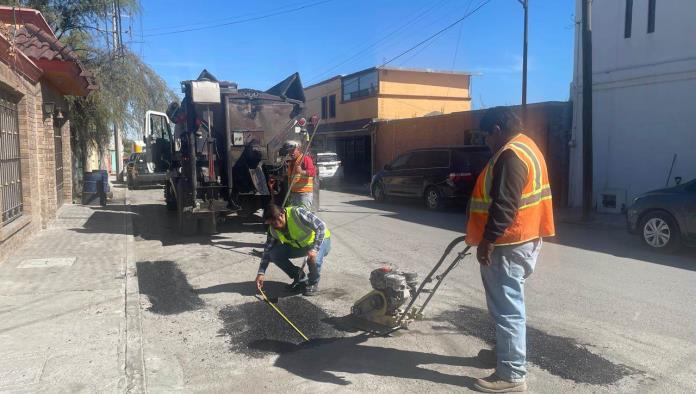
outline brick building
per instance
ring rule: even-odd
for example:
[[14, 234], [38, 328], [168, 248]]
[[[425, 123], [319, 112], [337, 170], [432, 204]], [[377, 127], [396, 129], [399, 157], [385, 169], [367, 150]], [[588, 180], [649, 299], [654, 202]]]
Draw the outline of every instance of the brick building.
[[72, 202], [70, 131], [65, 95], [85, 96], [93, 89], [87, 73], [72, 51], [60, 43], [42, 15], [37, 10], [20, 8], [0, 7], [0, 207], [1, 211], [0, 234], [0, 261], [34, 232], [46, 227], [51, 220], [55, 218], [57, 210], [62, 204]]

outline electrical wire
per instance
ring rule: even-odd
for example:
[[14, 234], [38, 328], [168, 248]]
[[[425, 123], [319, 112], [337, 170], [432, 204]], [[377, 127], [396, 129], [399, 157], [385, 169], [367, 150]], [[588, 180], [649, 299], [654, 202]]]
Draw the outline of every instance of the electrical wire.
[[[246, 17], [262, 14], [265, 12], [262, 11], [258, 11], [254, 12], [251, 12], [239, 15], [223, 17], [221, 18], [202, 20], [195, 22], [191, 22], [184, 25], [178, 24], [176, 25], [160, 26], [144, 29], [141, 30], [142, 33], [151, 33], [175, 29], [181, 29], [187, 27], [200, 27], [197, 25], [209, 25], [213, 23], [219, 23]], [[279, 11], [288, 8], [294, 7], [300, 5], [305, 4], [305, 2], [296, 2], [281, 6], [276, 8], [276, 11]]]
[[478, 11], [493, 0], [486, 0], [473, 10], [465, 15], [461, 18], [454, 22], [415, 45], [405, 51], [383, 63], [381, 67], [385, 66], [391, 63], [424, 44], [428, 42], [450, 29], [474, 14]]
[[[391, 63], [416, 49], [421, 46], [429, 42], [458, 24], [477, 13], [481, 9], [493, 0], [485, 0], [477, 6], [477, 7], [449, 25], [414, 45], [397, 55], [386, 61], [375, 68], [381, 68]], [[324, 96], [338, 92], [342, 89], [342, 85], [337, 88], [324, 94]], [[317, 97], [305, 102], [308, 103], [321, 99], [321, 97]]]
[[182, 29], [166, 32], [147, 34], [143, 35], [146, 37], [151, 37], [160, 36], [183, 33], [204, 30], [244, 23], [256, 21], [269, 18], [276, 16], [294, 12], [332, 2], [336, 0], [323, 0], [286, 10], [273, 12], [256, 17], [241, 19], [223, 23], [214, 24], [206, 26]]
[[409, 19], [408, 21], [386, 35], [354, 54], [323, 72], [319, 73], [307, 80], [311, 83], [320, 77], [329, 73], [339, 67], [347, 63], [381, 44], [407, 27], [412, 26], [420, 19], [434, 9], [448, 0], [441, 0], [441, 1], [426, 9], [413, 18]]

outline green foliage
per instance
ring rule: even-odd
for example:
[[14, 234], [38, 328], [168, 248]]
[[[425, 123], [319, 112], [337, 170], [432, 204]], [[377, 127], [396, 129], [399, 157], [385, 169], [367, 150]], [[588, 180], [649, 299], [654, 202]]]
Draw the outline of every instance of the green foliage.
[[[99, 147], [104, 148], [113, 132], [113, 125], [118, 124], [124, 134], [139, 136], [143, 127], [144, 114], [147, 109], [165, 110], [169, 103], [177, 99], [176, 95], [157, 74], [136, 55], [125, 47], [118, 51], [111, 51], [111, 16], [115, 0], [0, 0], [0, 4], [38, 9], [42, 14], [61, 41], [73, 49], [85, 68], [92, 74], [98, 89], [86, 97], [67, 97], [70, 107], [71, 132], [79, 144], [78, 151], [85, 151], [87, 144], [94, 143]], [[139, 0], [117, 0], [122, 14], [137, 15], [140, 11]]]

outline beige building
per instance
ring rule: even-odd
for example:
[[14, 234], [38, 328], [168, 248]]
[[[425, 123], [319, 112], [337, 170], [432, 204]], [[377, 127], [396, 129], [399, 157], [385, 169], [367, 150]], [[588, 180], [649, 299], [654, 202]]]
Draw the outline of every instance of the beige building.
[[337, 76], [304, 88], [308, 115], [318, 114], [322, 120], [315, 141], [315, 151], [332, 151], [337, 153], [343, 164], [347, 180], [363, 181], [369, 180], [372, 170], [373, 143], [371, 126], [375, 121], [422, 117], [471, 110], [470, 86], [471, 74], [461, 72], [442, 72], [418, 69], [406, 69], [386, 67], [374, 67], [344, 76]]

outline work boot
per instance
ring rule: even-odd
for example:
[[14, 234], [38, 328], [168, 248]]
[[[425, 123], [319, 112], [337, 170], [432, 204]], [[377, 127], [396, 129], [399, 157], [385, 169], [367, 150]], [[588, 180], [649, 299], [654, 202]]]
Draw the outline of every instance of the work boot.
[[477, 359], [481, 366], [487, 369], [491, 369], [496, 368], [497, 364], [497, 358], [496, 354], [494, 350], [487, 349], [483, 349], [478, 352]]
[[510, 382], [502, 379], [494, 373], [486, 378], [478, 379], [477, 378], [474, 384], [474, 389], [480, 392], [493, 393], [522, 392], [527, 391], [527, 386], [526, 381], [516, 382]]
[[304, 271], [300, 271], [298, 277], [294, 278], [292, 283], [286, 285], [286, 290], [291, 291], [296, 291], [302, 287], [302, 286], [306, 285], [307, 279], [306, 275]]
[[313, 296], [317, 294], [319, 288], [318, 283], [313, 283], [315, 284], [308, 284], [305, 288], [302, 295], [310, 297]]

